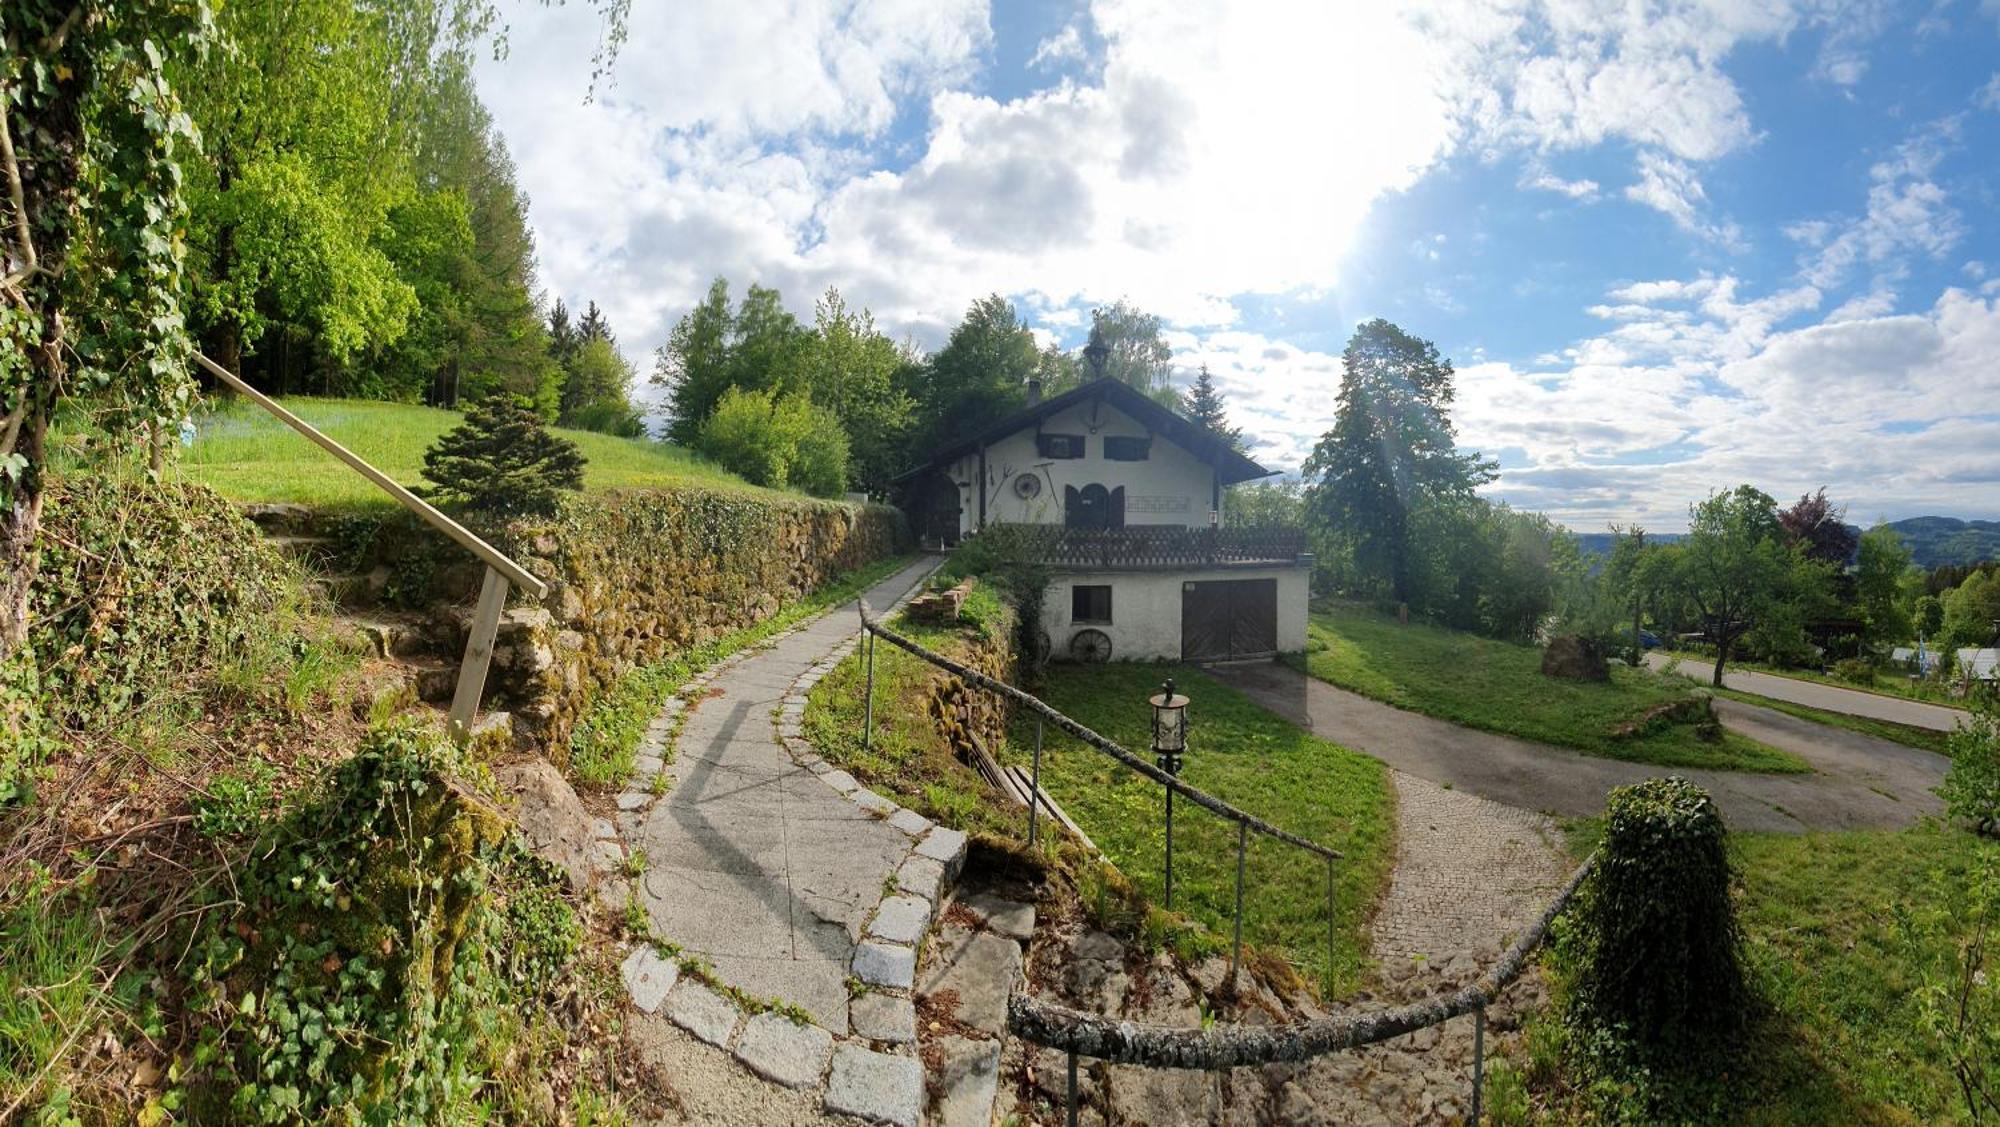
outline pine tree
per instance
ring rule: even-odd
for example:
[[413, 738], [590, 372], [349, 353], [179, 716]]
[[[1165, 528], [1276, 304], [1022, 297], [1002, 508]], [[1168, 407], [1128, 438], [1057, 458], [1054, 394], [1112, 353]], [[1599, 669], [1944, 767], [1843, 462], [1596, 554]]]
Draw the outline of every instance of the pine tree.
[[443, 436], [425, 453], [423, 476], [436, 487], [429, 494], [441, 505], [467, 514], [503, 520], [515, 517], [552, 515], [559, 507], [561, 492], [581, 490], [585, 458], [574, 444], [547, 431], [528, 399], [503, 392], [489, 397], [468, 410], [464, 422]]
[[1203, 364], [1185, 399], [1186, 413], [1189, 418], [1227, 440], [1234, 449], [1242, 451], [1245, 447], [1241, 429], [1228, 425], [1225, 402], [1207, 367]]
[[573, 361], [583, 342], [581, 335], [571, 318], [568, 308], [559, 297], [550, 311], [548, 318], [548, 337], [551, 357], [567, 369]]
[[608, 320], [594, 301], [587, 303], [586, 311], [577, 323], [577, 335], [579, 342], [587, 342], [593, 340], [601, 340], [615, 344], [615, 339], [609, 327]]

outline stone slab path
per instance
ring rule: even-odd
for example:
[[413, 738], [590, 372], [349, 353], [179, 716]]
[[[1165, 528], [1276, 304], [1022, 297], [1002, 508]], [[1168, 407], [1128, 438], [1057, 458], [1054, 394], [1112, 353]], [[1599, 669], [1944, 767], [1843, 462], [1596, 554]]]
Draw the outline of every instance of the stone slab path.
[[1662, 767], [1583, 755], [1578, 752], [1480, 731], [1399, 709], [1318, 681], [1284, 665], [1269, 663], [1216, 667], [1210, 671], [1272, 711], [1324, 737], [1376, 757], [1398, 771], [1517, 808], [1570, 817], [1601, 815], [1609, 789], [1656, 776], [1681, 775], [1708, 789], [1734, 829], [1774, 832], [1903, 827], [1943, 808], [1933, 791], [1950, 764], [1943, 756], [1732, 701], [1716, 700], [1716, 711], [1727, 727], [1802, 757], [1815, 769], [1811, 774], [1777, 775]]
[[[914, 978], [921, 941], [963, 863], [968, 839], [868, 790], [821, 758], [801, 734], [809, 690], [855, 648], [860, 623], [851, 602], [692, 678], [647, 731], [633, 778], [618, 798], [617, 835], [624, 851], [645, 857], [641, 877], [623, 889], [643, 908], [654, 937], [679, 949], [672, 953], [641, 943], [620, 968], [634, 1006], [649, 1020], [656, 1014], [694, 1040], [732, 1054], [739, 1065], [768, 1084], [817, 1098], [827, 1112], [899, 1127], [918, 1127], [924, 1092], [923, 1068], [914, 1051]], [[885, 610], [910, 595], [938, 564], [935, 557], [914, 563], [865, 593], [870, 605]]]
[[1388, 888], [1371, 925], [1373, 951], [1379, 960], [1414, 959], [1440, 962], [1490, 946], [1496, 936], [1516, 936], [1533, 921], [1566, 881], [1573, 867], [1560, 849], [1560, 829], [1553, 818], [1438, 785], [1420, 777], [1391, 769], [1398, 829], [1395, 861]]
[[[1725, 688], [1819, 709], [1939, 731], [1949, 732], [1970, 719], [1970, 713], [1961, 709], [1748, 670], [1725, 670], [1723, 683]], [[1681, 661], [1674, 671], [1705, 684], [1711, 683], [1712, 663], [1701, 661]], [[1674, 661], [1668, 654], [1648, 653], [1645, 658], [1648, 668], [1665, 671]]]

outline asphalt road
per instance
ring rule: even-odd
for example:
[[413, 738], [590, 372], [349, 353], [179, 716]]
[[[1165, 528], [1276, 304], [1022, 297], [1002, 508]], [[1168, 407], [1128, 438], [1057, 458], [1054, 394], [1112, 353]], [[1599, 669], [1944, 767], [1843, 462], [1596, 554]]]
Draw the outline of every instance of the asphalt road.
[[[1724, 669], [1723, 686], [1729, 689], [1834, 712], [1946, 732], [1953, 730], [1970, 715], [1965, 710], [1753, 671]], [[1681, 674], [1706, 684], [1711, 683], [1712, 662], [1683, 660], [1677, 669]], [[1663, 671], [1672, 660], [1668, 655], [1649, 652], [1644, 659], [1650, 668]]]
[[1570, 750], [1470, 729], [1385, 704], [1333, 687], [1278, 663], [1219, 666], [1209, 671], [1272, 711], [1334, 742], [1368, 753], [1401, 771], [1518, 808], [1569, 817], [1602, 814], [1607, 790], [1663, 774], [1686, 777], [1710, 791], [1732, 828], [1779, 832], [1867, 828], [1900, 828], [1943, 808], [1933, 791], [1949, 765], [1942, 756], [1732, 701], [1716, 700], [1717, 715], [1734, 731], [1801, 756], [1815, 768], [1812, 774], [1777, 775], [1655, 766], [1589, 756]]

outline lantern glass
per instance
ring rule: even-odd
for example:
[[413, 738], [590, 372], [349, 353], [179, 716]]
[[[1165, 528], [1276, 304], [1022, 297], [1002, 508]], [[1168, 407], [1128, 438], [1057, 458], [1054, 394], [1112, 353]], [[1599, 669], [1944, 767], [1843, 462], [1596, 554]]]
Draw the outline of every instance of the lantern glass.
[[1186, 749], [1186, 706], [1189, 698], [1176, 693], [1170, 680], [1163, 687], [1162, 693], [1149, 699], [1153, 715], [1153, 751], [1163, 754], [1180, 754]]

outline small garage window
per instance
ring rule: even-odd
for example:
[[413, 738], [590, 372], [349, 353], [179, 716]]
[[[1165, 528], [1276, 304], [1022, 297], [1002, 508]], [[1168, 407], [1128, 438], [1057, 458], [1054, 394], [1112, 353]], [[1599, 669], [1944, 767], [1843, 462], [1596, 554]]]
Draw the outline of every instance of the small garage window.
[[1039, 457], [1050, 459], [1079, 459], [1085, 457], [1085, 436], [1076, 434], [1039, 433], [1036, 437]]
[[1106, 436], [1103, 441], [1105, 459], [1113, 461], [1139, 461], [1148, 460], [1150, 449], [1150, 437], [1142, 436]]
[[1108, 585], [1076, 585], [1071, 588], [1072, 598], [1072, 622], [1079, 624], [1112, 624], [1112, 587]]

